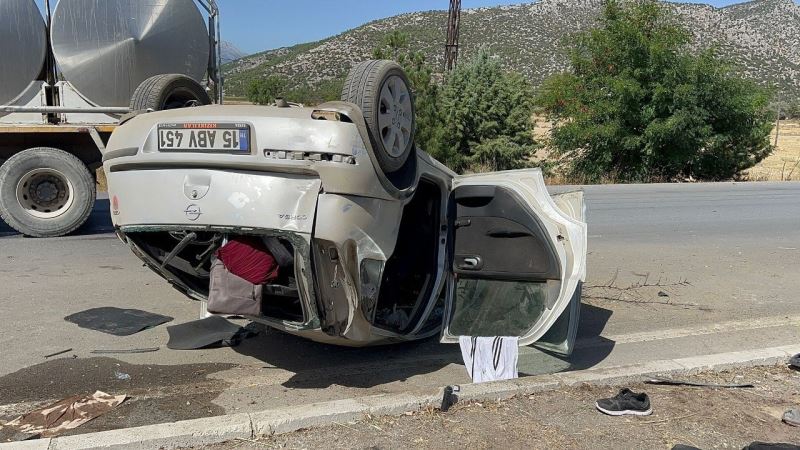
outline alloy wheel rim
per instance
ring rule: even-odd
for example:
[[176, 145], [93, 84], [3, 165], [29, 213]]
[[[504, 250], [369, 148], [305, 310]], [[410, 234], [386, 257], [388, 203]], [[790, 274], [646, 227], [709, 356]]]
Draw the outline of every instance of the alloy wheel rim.
[[413, 112], [410, 93], [407, 84], [398, 76], [394, 75], [388, 78], [382, 87], [380, 95], [378, 124], [383, 145], [390, 156], [397, 158], [402, 156], [411, 139]]

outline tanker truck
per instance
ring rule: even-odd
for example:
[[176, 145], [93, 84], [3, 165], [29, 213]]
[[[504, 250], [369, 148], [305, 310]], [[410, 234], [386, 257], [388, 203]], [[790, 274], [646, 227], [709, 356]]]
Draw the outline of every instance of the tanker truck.
[[140, 112], [180, 108], [223, 102], [223, 82], [221, 70], [219, 11], [214, 0], [60, 0], [53, 5], [47, 0], [39, 7], [34, 0], [0, 0], [0, 163], [0, 218], [18, 232], [30, 237], [55, 237], [72, 233], [87, 220], [95, 203], [97, 186], [96, 171], [102, 164], [102, 154], [114, 128]]

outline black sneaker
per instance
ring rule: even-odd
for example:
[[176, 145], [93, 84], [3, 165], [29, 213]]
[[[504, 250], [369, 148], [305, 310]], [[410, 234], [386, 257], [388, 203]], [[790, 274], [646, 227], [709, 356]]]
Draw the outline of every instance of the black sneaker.
[[652, 414], [652, 410], [649, 398], [646, 393], [635, 393], [627, 388], [623, 388], [616, 396], [605, 399], [601, 399], [596, 402], [596, 408], [603, 413], [614, 416], [631, 415], [646, 416]]

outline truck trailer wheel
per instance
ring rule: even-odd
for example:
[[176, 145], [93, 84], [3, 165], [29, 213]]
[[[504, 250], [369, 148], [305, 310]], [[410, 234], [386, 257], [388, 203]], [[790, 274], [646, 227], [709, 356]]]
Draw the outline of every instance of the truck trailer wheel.
[[53, 237], [65, 235], [77, 229], [87, 220], [93, 208], [96, 196], [96, 187], [94, 178], [85, 165], [75, 156], [54, 148], [40, 147], [23, 151], [8, 159], [0, 168], [0, 217], [10, 226], [24, 235], [35, 237]]
[[367, 125], [371, 142], [380, 166], [384, 173], [391, 173], [397, 171], [403, 167], [414, 149], [415, 125], [415, 107], [410, 83], [403, 69], [396, 62], [383, 60], [373, 60], [360, 63], [352, 68], [345, 82], [341, 100], [356, 104], [361, 109]]
[[177, 74], [165, 74], [152, 77], [139, 84], [132, 97], [130, 107], [132, 111], [150, 110], [157, 111], [212, 104], [207, 92], [197, 81], [185, 75]]

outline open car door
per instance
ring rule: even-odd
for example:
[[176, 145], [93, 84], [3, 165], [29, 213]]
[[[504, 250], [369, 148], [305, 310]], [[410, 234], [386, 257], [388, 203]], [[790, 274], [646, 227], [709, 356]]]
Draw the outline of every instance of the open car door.
[[562, 354], [570, 354], [574, 344], [580, 308], [580, 288], [586, 273], [587, 226], [584, 217], [583, 192], [573, 192], [554, 197], [548, 193], [540, 169], [532, 169], [455, 177], [451, 196], [452, 220], [451, 262], [442, 335], [442, 342], [457, 342], [459, 336], [515, 336], [520, 338], [520, 345], [538, 344], [545, 349]]

